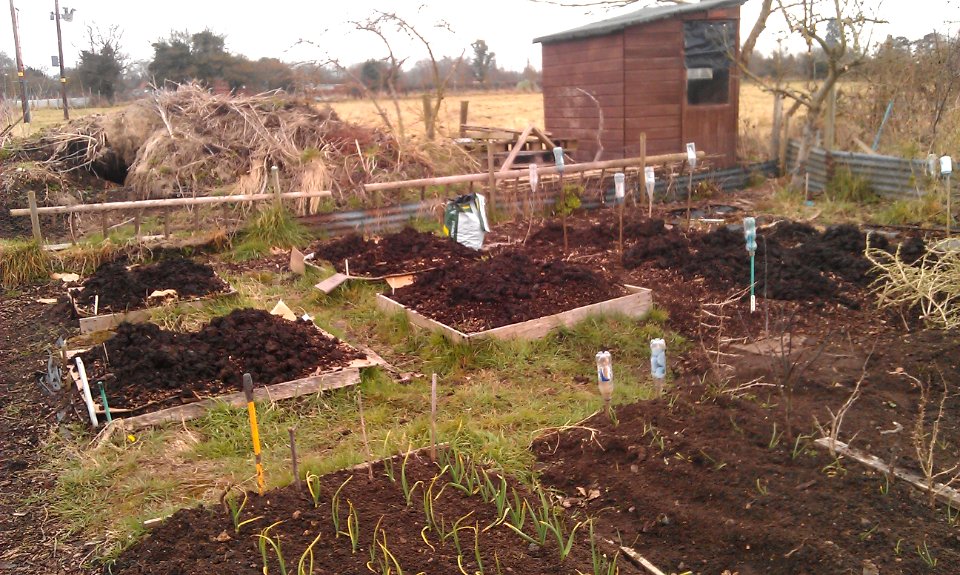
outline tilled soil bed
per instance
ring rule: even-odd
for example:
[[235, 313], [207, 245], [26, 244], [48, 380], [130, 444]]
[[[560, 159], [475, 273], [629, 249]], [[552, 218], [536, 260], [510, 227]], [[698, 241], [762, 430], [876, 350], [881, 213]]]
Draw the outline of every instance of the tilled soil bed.
[[[956, 340], [933, 331], [908, 335], [906, 346], [898, 347], [899, 336], [891, 331], [878, 339], [876, 350], [853, 334], [853, 341], [834, 341], [810, 368], [796, 367], [810, 361], [819, 346], [811, 341], [784, 365], [803, 372], [792, 385], [790, 428], [786, 424], [787, 397], [766, 382], [777, 381], [778, 358], [769, 352], [729, 359], [737, 373], [722, 394], [717, 388], [684, 382], [666, 398], [617, 407], [617, 425], [601, 414], [573, 428], [539, 438], [532, 446], [545, 484], [575, 498], [580, 490], [599, 489], [600, 497], [584, 503], [583, 514], [601, 513], [603, 536], [627, 541], [666, 572], [765, 574], [955, 573], [960, 560], [960, 539], [957, 535], [956, 512], [939, 503], [932, 507], [926, 493], [901, 480], [888, 478], [847, 457], [835, 458], [815, 444], [814, 417], [829, 428], [830, 410], [836, 412], [854, 390], [865, 363], [861, 393], [844, 418], [839, 439], [900, 468], [920, 472], [912, 438], [917, 417], [923, 417], [928, 435], [937, 416], [941, 376], [954, 382], [960, 353]], [[935, 455], [937, 469], [948, 469], [959, 461], [956, 387], [951, 382]], [[921, 413], [919, 391], [905, 372], [932, 383], [935, 394]], [[754, 385], [734, 393], [736, 383]]]
[[[391, 464], [392, 481], [383, 463], [374, 464], [374, 480], [369, 480], [365, 471], [345, 471], [321, 477], [314, 485], [318, 498], [316, 506], [307, 491], [299, 492], [292, 486], [271, 491], [261, 497], [251, 492], [238, 520], [258, 518], [236, 530], [230, 514], [223, 508], [183, 509], [149, 532], [145, 539], [122, 552], [110, 569], [116, 575], [207, 575], [211, 573], [250, 575], [281, 572], [276, 554], [268, 544], [266, 568], [258, 548], [258, 536], [266, 526], [274, 526], [265, 534], [277, 541], [286, 563], [286, 572], [292, 573], [313, 540], [313, 573], [327, 574], [398, 573], [449, 575], [459, 573], [568, 574], [579, 572], [592, 573], [588, 530], [582, 526], [575, 534], [571, 554], [560, 562], [557, 541], [552, 534], [544, 546], [530, 545], [498, 520], [497, 507], [479, 494], [467, 495], [452, 484], [451, 472], [440, 475], [440, 466], [414, 455], [407, 460], [404, 479], [412, 486], [410, 504], [406, 503], [401, 476], [404, 461], [396, 457]], [[508, 486], [511, 495], [526, 499], [536, 509], [540, 501], [520, 486]], [[429, 489], [435, 525], [429, 527], [423, 501]], [[334, 528], [334, 495], [338, 495], [339, 529]], [[355, 549], [349, 531], [357, 533]], [[533, 533], [528, 518], [524, 530]], [[455, 523], [459, 528], [455, 539], [452, 534]], [[497, 476], [493, 476], [497, 489], [501, 485]]]
[[349, 270], [352, 275], [362, 275], [376, 277], [400, 273], [412, 273], [456, 263], [462, 263], [479, 259], [480, 253], [448, 238], [444, 238], [431, 233], [420, 232], [412, 228], [404, 228], [402, 231], [368, 239], [358, 234], [352, 234], [311, 247], [318, 259], [328, 261], [340, 272], [346, 272], [345, 260], [349, 261]]
[[626, 295], [626, 289], [614, 282], [608, 274], [583, 266], [562, 261], [538, 262], [521, 253], [505, 252], [491, 258], [459, 266], [449, 266], [420, 274], [411, 285], [398, 289], [388, 297], [422, 314], [466, 333], [477, 332], [546, 316]]
[[250, 373], [256, 385], [268, 385], [305, 377], [317, 372], [347, 365], [352, 360], [364, 355], [338, 339], [326, 336], [310, 322], [303, 320], [289, 321], [262, 310], [240, 309], [212, 320], [197, 332], [175, 332], [163, 330], [153, 324], [121, 324], [112, 338], [81, 355], [90, 382], [104, 381], [110, 406], [134, 410], [134, 414], [191, 402], [208, 397], [242, 390], [242, 373]]
[[83, 282], [82, 287], [74, 296], [78, 305], [92, 307], [98, 295], [98, 309], [103, 312], [116, 312], [146, 307], [148, 296], [155, 291], [173, 289], [179, 298], [199, 297], [228, 291], [229, 287], [209, 265], [184, 258], [165, 258], [155, 263], [131, 266], [123, 259], [102, 264], [92, 275]]

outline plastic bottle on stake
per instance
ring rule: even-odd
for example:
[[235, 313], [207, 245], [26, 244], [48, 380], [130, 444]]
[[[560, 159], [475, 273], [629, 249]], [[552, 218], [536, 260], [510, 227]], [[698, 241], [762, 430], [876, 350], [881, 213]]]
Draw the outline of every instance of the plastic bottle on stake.
[[666, 346], [664, 338], [655, 338], [650, 340], [651, 360], [651, 377], [653, 378], [656, 391], [658, 395], [662, 393], [663, 389], [666, 372], [666, 358], [665, 354]]
[[537, 187], [539, 178], [538, 171], [538, 165], [533, 163], [529, 164], [529, 181], [532, 192], [535, 192]]
[[559, 173], [562, 175], [564, 171], [564, 155], [563, 148], [558, 146], [553, 148], [553, 152], [556, 166]]
[[615, 192], [615, 197], [618, 203], [622, 203], [625, 196], [625, 176], [623, 172], [619, 172], [614, 174]]
[[596, 359], [598, 383], [599, 391], [604, 402], [605, 408], [609, 408], [609, 405], [612, 398], [613, 388], [612, 357], [609, 351], [601, 351], [596, 354]]
[[947, 223], [946, 227], [947, 235], [950, 235], [951, 231], [952, 218], [951, 197], [951, 185], [952, 163], [952, 157], [945, 155], [939, 159], [940, 167], [940, 173], [946, 180], [947, 215]]
[[756, 307], [755, 288], [755, 254], [757, 246], [756, 239], [756, 221], [754, 217], [746, 217], [744, 220], [744, 232], [747, 252], [750, 254], [750, 309], [751, 313], [755, 312]]
[[652, 219], [652, 205], [654, 200], [655, 186], [656, 182], [654, 168], [651, 166], [645, 166], [644, 172], [646, 192], [648, 197], [648, 204], [649, 206], [648, 217]]

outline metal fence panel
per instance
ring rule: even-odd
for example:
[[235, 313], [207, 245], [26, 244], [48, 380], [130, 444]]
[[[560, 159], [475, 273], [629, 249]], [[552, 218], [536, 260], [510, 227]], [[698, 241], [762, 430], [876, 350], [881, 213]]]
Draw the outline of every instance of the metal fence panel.
[[[869, 182], [872, 189], [880, 196], [892, 199], [916, 198], [925, 194], [930, 187], [930, 180], [926, 173], [926, 162], [922, 160], [913, 160], [896, 157], [841, 151], [828, 152], [819, 148], [812, 148], [806, 166], [806, 171], [809, 176], [809, 190], [821, 193], [839, 170], [846, 169], [856, 178], [862, 178]], [[787, 157], [788, 170], [796, 166], [800, 146], [798, 140], [790, 140]]]

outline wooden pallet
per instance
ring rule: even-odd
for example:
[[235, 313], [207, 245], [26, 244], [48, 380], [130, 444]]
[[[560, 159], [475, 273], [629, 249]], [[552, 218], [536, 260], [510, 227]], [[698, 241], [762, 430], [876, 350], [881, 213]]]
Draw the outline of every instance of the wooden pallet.
[[387, 313], [404, 313], [411, 323], [422, 328], [442, 334], [452, 341], [459, 343], [475, 341], [484, 338], [511, 339], [538, 339], [545, 336], [556, 327], [564, 326], [569, 327], [592, 315], [619, 313], [634, 317], [639, 317], [647, 313], [652, 305], [652, 290], [636, 286], [624, 285], [630, 294], [613, 299], [577, 308], [556, 314], [473, 333], [465, 333], [425, 316], [382, 294], [377, 295], [377, 308]]

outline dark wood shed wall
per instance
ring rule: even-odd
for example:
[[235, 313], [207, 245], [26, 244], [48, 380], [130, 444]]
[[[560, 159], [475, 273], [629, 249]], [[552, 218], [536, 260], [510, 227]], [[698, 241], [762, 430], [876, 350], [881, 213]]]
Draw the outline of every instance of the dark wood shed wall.
[[729, 103], [717, 105], [687, 106], [687, 85], [683, 54], [683, 22], [688, 20], [729, 19], [739, 22], [739, 7], [688, 14], [684, 16], [630, 27], [620, 32], [592, 38], [543, 44], [543, 87], [545, 126], [548, 131], [578, 139], [578, 149], [574, 156], [577, 161], [591, 161], [597, 150], [597, 134], [598, 116], [595, 103], [575, 90], [580, 88], [595, 94], [603, 107], [604, 127], [602, 138], [605, 159], [639, 155], [640, 133], [647, 133], [647, 154], [682, 152], [684, 142], [695, 142], [698, 148], [710, 154], [723, 154], [713, 164], [725, 167], [735, 164], [737, 145], [739, 78], [736, 68], [731, 67]]
[[543, 61], [542, 80], [546, 129], [560, 135], [578, 140], [578, 149], [574, 156], [577, 161], [592, 161], [597, 149], [596, 139], [599, 119], [597, 105], [588, 97], [576, 90], [580, 88], [594, 95], [602, 107], [604, 119], [604, 129], [601, 136], [604, 147], [614, 153], [604, 154], [605, 158], [623, 157], [621, 153], [624, 145], [624, 79], [623, 36], [619, 34], [603, 36], [566, 42], [542, 45]]

